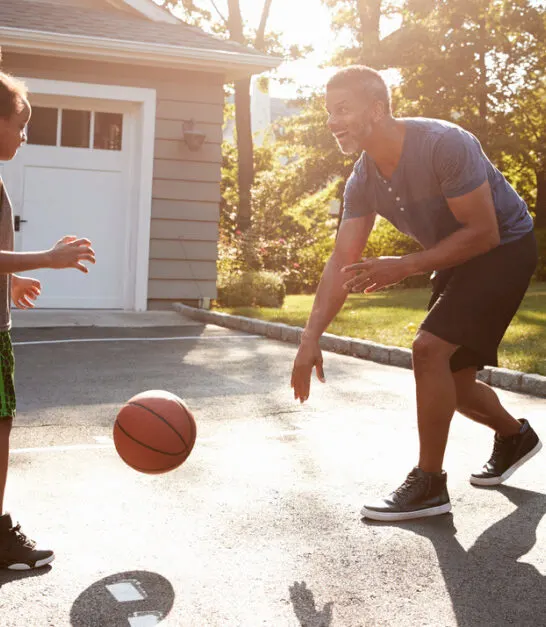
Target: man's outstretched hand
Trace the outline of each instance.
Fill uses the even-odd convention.
[[[347,266],[342,269],[342,273],[353,274],[352,278],[348,279],[344,284],[345,289],[350,292],[363,292],[367,294],[397,283],[412,274],[406,257],[381,257],[365,259],[358,263]]]
[[[294,362],[291,379],[291,386],[294,391],[294,398],[302,403],[309,399],[311,377],[313,368],[316,368],[316,374],[318,379],[323,383],[325,382],[322,354],[317,340],[302,340]]]

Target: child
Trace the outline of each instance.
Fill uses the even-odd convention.
[[[19,276],[13,273],[42,268],[76,268],[85,273],[89,272],[82,262],[95,262],[95,254],[89,241],[71,236],[64,237],[51,250],[28,253],[13,252],[14,231],[12,209],[6,189],[0,178],[0,568],[24,570],[45,566],[55,558],[51,550],[36,550],[35,543],[23,534],[19,524],[15,524],[9,514],[4,512],[3,505],[9,458],[9,437],[16,407],[13,372],[14,362],[10,334],[10,296],[17,307],[27,309],[34,306],[32,301],[40,294],[40,281]],[[0,71],[0,161],[12,160],[21,145],[26,141],[26,127],[31,115],[31,109],[24,84]]]

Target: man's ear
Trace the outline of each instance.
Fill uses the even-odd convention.
[[[386,117],[386,111],[385,104],[380,101],[376,101],[373,106],[372,111],[372,116],[375,123],[379,122]]]

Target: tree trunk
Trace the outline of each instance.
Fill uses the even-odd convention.
[[[235,114],[238,155],[238,175],[239,203],[237,215],[237,228],[241,231],[247,230],[251,224],[251,190],[254,180],[253,145],[251,123],[251,98],[250,94],[251,78],[246,78],[235,82]]]
[[[488,110],[487,77],[486,59],[487,43],[487,37],[485,17],[481,17],[479,21],[478,60],[479,75],[478,88],[479,92],[478,96],[479,104],[479,138],[482,145],[487,152],[488,144]]]
[[[272,0],[265,0],[264,6],[262,12],[260,23],[258,30],[256,35],[255,48],[259,50],[263,50],[265,46],[265,35],[266,27],[270,12]]]
[[[546,229],[546,170],[540,170],[536,172],[537,188],[537,196],[535,208],[535,227],[538,229]]]
[[[238,175],[239,203],[236,223],[239,230],[244,231],[251,226],[251,191],[254,180],[254,158],[251,117],[251,98],[250,94],[251,78],[246,78],[235,82],[235,116],[238,156]],[[231,40],[244,44],[243,24],[239,0],[228,0],[228,7],[229,11],[228,24]],[[265,32],[271,6],[273,0],[265,0],[259,27],[257,32],[255,45],[257,49],[263,50],[265,43]]]
[[[360,21],[360,32],[362,44],[362,62],[375,68],[376,62],[379,58],[380,34],[381,0],[358,0],[358,10]]]

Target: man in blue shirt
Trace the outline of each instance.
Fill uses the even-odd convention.
[[[471,484],[483,486],[500,484],[541,449],[541,442],[527,420],[517,420],[502,406],[494,390],[476,379],[476,373],[486,365],[497,365],[497,348],[523,298],[538,260],[532,219],[523,200],[488,159],[475,136],[453,123],[423,118],[393,118],[387,86],[377,72],[364,66],[353,66],[338,72],[328,81],[326,99],[329,116],[328,125],[344,154],[361,153],[345,188],[344,211],[334,252],[326,265],[294,364],[291,383],[296,400],[307,401],[313,367],[320,381],[325,381],[319,339],[342,306],[349,292],[369,293],[396,283],[409,276],[433,272],[433,291],[428,313],[413,342],[413,366],[416,385],[420,451],[418,463],[400,487],[386,497],[363,506],[362,517],[378,520],[402,520],[445,513],[451,509],[443,460],[451,420],[455,410],[495,431],[493,455],[481,470],[471,475]],[[377,215],[381,215],[421,244],[424,251],[403,256],[360,260]]]

